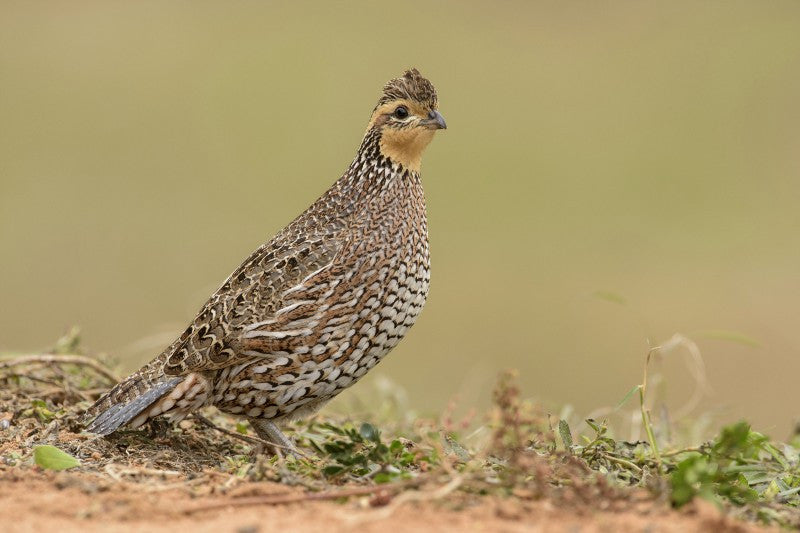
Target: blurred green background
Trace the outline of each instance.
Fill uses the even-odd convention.
[[[525,393],[555,405],[570,403],[581,413],[616,404],[640,380],[646,348],[679,332],[698,342],[713,390],[695,412],[713,412],[725,419],[748,418],[761,430],[783,438],[797,417],[796,385],[800,364],[800,2],[388,2],[385,3],[161,2],[1,2],[0,16],[0,350],[34,350],[46,346],[75,323],[81,325],[88,348],[114,354],[128,371],[152,357],[183,328],[206,298],[247,255],[320,195],[350,163],[383,83],[413,64],[435,83],[449,128],[436,137],[423,162],[433,257],[432,291],[423,317],[400,347],[366,379],[374,385],[385,375],[406,389],[411,406],[433,414],[456,396],[462,406],[484,406],[499,369],[519,367]],[[667,404],[677,410],[695,387],[679,354],[663,360]],[[732,342],[739,335],[758,342]]]

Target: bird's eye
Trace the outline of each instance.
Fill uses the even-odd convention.
[[[404,106],[400,106],[396,108],[394,112],[394,116],[399,119],[404,119],[408,117],[409,113],[408,109]]]

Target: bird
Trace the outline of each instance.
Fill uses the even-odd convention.
[[[260,439],[277,449],[297,450],[282,431],[287,422],[310,416],[342,391],[354,384],[387,355],[415,324],[427,299],[430,281],[430,260],[426,206],[420,171],[421,157],[437,131],[447,128],[434,86],[413,67],[385,84],[353,161],[340,178],[308,208],[267,242],[255,250],[208,299],[186,330],[157,357],[107,391],[85,412],[86,431],[105,437],[124,427],[134,429],[159,416],[175,423],[209,405],[227,414],[246,418]]]

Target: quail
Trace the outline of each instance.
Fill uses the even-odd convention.
[[[397,344],[416,321],[428,296],[430,269],[425,200],[420,175],[420,157],[438,129],[446,129],[433,85],[414,68],[385,84],[355,158],[342,176],[312,205],[242,263],[203,306],[188,328],[156,358],[115,386],[86,411],[87,431],[106,436],[124,426],[135,428],[160,415],[176,422],[205,406],[213,406],[223,412],[247,418],[259,437],[279,447],[294,448],[280,429],[285,422],[308,416],[361,378]]]

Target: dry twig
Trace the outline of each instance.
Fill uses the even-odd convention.
[[[312,501],[323,501],[356,496],[363,496],[381,493],[387,496],[398,491],[420,485],[426,480],[422,476],[414,479],[390,484],[378,485],[312,493],[307,492],[299,494],[283,494],[233,499],[221,502],[216,502],[194,506],[183,510],[183,514],[189,514],[232,507],[237,507],[267,505],[279,505]]]
[[[8,368],[28,364],[70,364],[88,367],[109,380],[115,384],[120,380],[106,367],[96,360],[86,356],[70,354],[71,355],[43,354],[33,354],[31,355],[21,355],[5,361],[0,361],[0,369]]]

